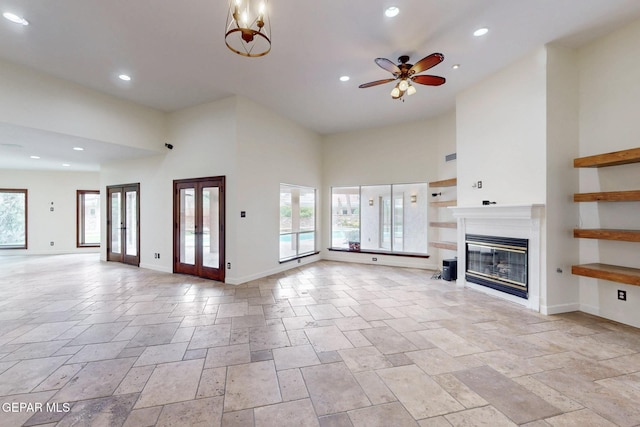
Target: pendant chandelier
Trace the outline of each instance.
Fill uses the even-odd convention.
[[[228,48],[237,54],[248,57],[258,57],[266,55],[271,49],[271,33],[270,22],[268,14],[268,0],[230,0],[226,27],[225,42]]]

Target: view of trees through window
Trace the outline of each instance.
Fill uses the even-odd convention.
[[[27,190],[7,189],[0,189],[0,249],[27,249]]]
[[[332,188],[332,219],[331,223],[332,249],[365,250],[397,253],[427,254],[428,246],[427,238],[428,230],[427,214],[428,208],[428,183],[415,183],[410,184],[340,187]]]
[[[100,191],[79,190],[77,192],[78,238],[77,247],[92,246],[100,246]]]
[[[302,255],[310,254],[315,252],[315,214],[316,204],[315,189],[311,188],[282,184],[280,186],[280,260],[282,261],[295,258]]]

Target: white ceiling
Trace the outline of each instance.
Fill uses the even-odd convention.
[[[328,134],[433,117],[453,108],[457,94],[537,47],[553,41],[576,48],[628,22],[640,18],[640,1],[636,0],[298,0],[270,0],[273,49],[266,57],[245,59],[229,51],[223,42],[228,2],[221,0],[0,0],[0,12],[11,11],[30,20],[30,26],[22,27],[0,18],[0,58],[26,66],[131,101],[165,111],[172,111],[238,94],[253,100],[321,134]],[[448,83],[439,87],[417,86],[418,92],[401,103],[390,98],[391,84],[360,90],[357,85],[391,76],[372,61],[377,57],[384,57],[396,62],[399,55],[410,54],[412,63],[433,52],[441,52],[446,59],[427,73],[445,77]],[[400,14],[394,18],[386,18],[382,12],[390,5],[399,6]],[[4,125],[0,130],[0,144],[12,143],[6,130],[18,131]],[[491,31],[479,39],[471,35],[474,30],[484,25]],[[133,80],[127,83],[117,80],[119,73],[131,74]],[[47,137],[34,131],[26,140],[39,141]],[[7,157],[17,150],[0,145],[0,153]],[[101,147],[115,156],[123,147],[107,146]],[[352,79],[345,83],[338,81],[341,75],[349,75]],[[450,68],[454,64],[461,64],[457,71]]]

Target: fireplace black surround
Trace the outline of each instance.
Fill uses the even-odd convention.
[[[465,277],[466,281],[485,286],[523,298],[528,300],[528,240],[524,239],[466,234],[466,270]]]

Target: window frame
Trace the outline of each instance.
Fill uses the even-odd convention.
[[[0,250],[5,250],[20,249],[24,250],[28,249],[28,189],[16,189],[0,188],[0,193],[20,193],[24,195],[24,245],[16,246],[18,245],[4,245],[0,244]]]
[[[95,194],[100,195],[100,190],[76,190],[76,248],[96,248],[101,246],[101,242],[95,243],[84,243],[85,238],[86,239],[84,226],[85,222],[84,217],[84,196],[87,194]],[[100,219],[100,227],[102,224],[102,219]]]
[[[318,193],[317,189],[312,187],[282,183],[279,183],[279,193],[281,196],[283,187],[287,187],[291,189],[297,189],[300,191],[304,191],[313,192],[313,230],[305,229],[300,229],[296,231],[292,230],[288,232],[283,232],[279,229],[279,252],[278,254],[280,263],[283,263],[302,258],[318,254],[317,247],[318,242],[317,223],[317,208]],[[295,248],[296,253],[292,256],[282,257],[281,250],[282,243],[280,239],[285,235],[290,235],[292,240],[295,236],[296,241]],[[300,253],[300,235],[313,234],[314,241],[312,250]],[[278,216],[280,227],[282,223],[282,216],[281,214],[283,205],[279,201],[279,207],[280,211]]]
[[[332,186],[330,190],[330,210],[331,214],[330,223],[331,246],[327,249],[330,251],[351,252],[373,254],[421,258],[429,258],[428,247],[428,231],[427,234],[427,247],[426,252],[410,252],[394,248],[394,241],[396,223],[395,194],[394,187],[409,185],[424,185],[428,187],[428,182],[415,182],[411,183],[377,184]],[[389,186],[389,192],[391,223],[390,225],[392,234],[390,250],[382,249],[370,249],[361,247],[361,242],[348,242],[348,247],[342,246],[333,246],[334,234],[334,207],[333,203],[334,199],[334,190],[358,188],[358,235],[360,240],[362,237],[362,214],[366,201],[362,194],[363,188],[370,187],[386,187]],[[372,206],[376,203],[374,199],[368,199],[368,206]],[[401,226],[405,227],[405,218],[403,217]],[[382,232],[382,223],[379,224],[380,230],[379,236]],[[382,205],[377,208],[382,214]],[[403,213],[405,208],[403,205]]]

